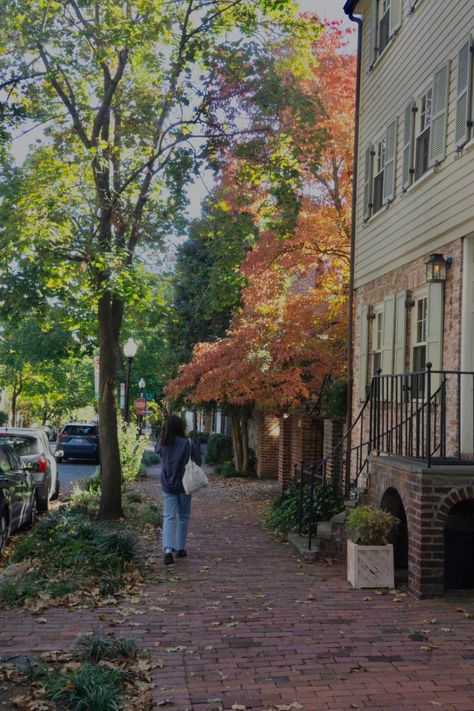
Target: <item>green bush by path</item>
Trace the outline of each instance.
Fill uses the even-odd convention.
[[[139,561],[136,534],[121,524],[106,524],[90,520],[86,508],[62,506],[57,510],[42,518],[31,532],[20,538],[12,556],[14,562],[31,561],[32,570],[18,579],[7,582],[1,589],[1,600],[6,605],[19,603],[42,594],[56,598],[96,587],[101,595],[115,592],[122,587],[123,576],[130,565],[136,565]]]
[[[298,479],[292,479],[288,487],[270,506],[265,524],[267,529],[286,533],[299,528],[300,487]],[[339,486],[329,482],[325,485],[314,485],[314,502],[312,528],[316,530],[317,523],[325,516],[328,518],[344,509],[344,498]],[[310,521],[309,516],[309,487],[305,487],[305,491],[303,499],[303,534],[308,533]]]
[[[206,463],[214,464],[233,459],[232,441],[230,436],[222,434],[214,434],[209,437],[205,459]]]

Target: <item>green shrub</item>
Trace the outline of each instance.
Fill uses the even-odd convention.
[[[140,492],[136,491],[127,491],[124,495],[124,502],[127,503],[142,503],[144,499],[143,500],[143,496]]]
[[[323,402],[322,407],[325,416],[331,419],[340,420],[345,419],[347,412],[347,391],[348,385],[346,381],[332,381],[325,386],[323,393]]]
[[[142,465],[147,466],[148,466],[160,463],[160,456],[156,453],[152,451],[148,450],[144,452],[142,459]]]
[[[135,423],[124,423],[119,417],[118,428],[118,434],[122,475],[122,484],[126,487],[139,477],[143,456],[148,445],[146,436],[138,436]]]
[[[346,523],[346,529],[351,540],[362,545],[384,545],[388,543],[395,532],[399,524],[399,519],[388,512],[376,506],[370,505],[357,507],[348,517]]]
[[[0,411],[0,426],[3,426],[7,424],[8,422],[8,414],[5,412],[1,410]]]
[[[34,569],[1,590],[1,598],[4,604],[15,604],[44,592],[57,598],[90,586],[97,578],[103,581],[100,586],[106,594],[121,588],[121,577],[129,563],[139,559],[136,537],[129,530],[122,530],[114,525],[91,521],[86,511],[81,508],[72,508],[62,505],[58,510],[50,513],[39,521],[32,532],[22,538],[13,555],[15,561],[34,560]]]
[[[101,659],[113,660],[117,660],[122,657],[129,658],[137,658],[138,650],[135,640],[118,637],[111,635],[104,637],[97,633],[89,633],[91,634],[81,635],[76,644],[76,652],[82,660],[94,663],[98,663]]]
[[[240,472],[236,470],[233,462],[228,460],[227,461],[221,462],[215,465],[214,470],[216,474],[224,476],[226,478],[240,477],[245,477],[245,478],[253,476],[251,472]]]
[[[230,436],[222,434],[212,434],[209,438],[207,446],[207,450],[205,459],[207,463],[213,464],[223,462],[227,460],[231,460],[233,456],[232,445],[232,441]]]
[[[58,673],[46,677],[43,681],[48,697],[53,701],[61,704],[67,708],[72,708],[78,711],[118,711],[118,703],[121,690],[125,680],[125,672],[118,668],[113,668],[98,666],[94,664],[85,664],[76,670],[69,670],[62,674]]]
[[[286,490],[271,504],[265,524],[266,529],[281,531],[286,533],[297,528],[299,524],[300,496],[300,487],[299,480],[293,478]],[[344,509],[344,497],[337,484],[330,481],[324,486],[318,483],[314,488],[314,497],[312,529],[316,530],[317,523],[325,518],[329,518]],[[305,486],[303,500],[303,533],[308,533],[310,520],[310,512],[309,508],[310,498],[309,486]]]

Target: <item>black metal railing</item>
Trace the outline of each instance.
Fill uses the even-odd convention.
[[[327,456],[315,461],[303,461],[295,466],[295,475],[300,483],[299,516],[299,534],[307,533],[309,549],[317,529],[317,523],[329,516],[329,505],[337,491],[346,498],[356,495],[367,474],[369,454],[393,455],[416,460],[428,467],[445,464],[458,465],[474,462],[474,371],[435,371],[429,362],[424,371],[385,375],[378,371],[368,388],[366,400],[351,427]]]
[[[428,467],[441,464],[459,464],[472,463],[474,451],[474,371],[435,371],[428,362],[425,370],[411,373],[385,375],[379,372],[372,381],[370,399],[370,427],[369,434],[370,450],[379,454],[396,455],[421,461]]]

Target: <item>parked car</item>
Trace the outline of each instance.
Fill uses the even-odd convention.
[[[57,438],[57,430],[55,426],[53,425],[42,425],[37,428],[43,430],[46,434],[48,438],[49,442],[55,442]]]
[[[97,423],[91,422],[79,423],[81,422],[72,422],[66,424],[60,432],[57,441],[55,454],[57,462],[65,461],[71,458],[93,460],[99,463],[99,432]]]
[[[10,533],[24,525],[33,525],[36,519],[38,499],[37,490],[32,472],[27,469],[12,447],[5,441],[0,441],[0,555],[3,554]]]
[[[37,428],[0,428],[0,442],[5,442],[9,444],[20,458],[28,470],[32,473],[37,488],[38,500],[38,511],[43,512],[48,511],[49,500],[56,498],[59,494],[60,484],[56,461],[50,449],[48,438],[44,430]]]

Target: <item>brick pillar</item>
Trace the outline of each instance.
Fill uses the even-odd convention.
[[[280,420],[274,416],[261,413],[258,413],[257,418],[256,438],[257,476],[260,478],[265,478],[274,479],[278,478],[279,454],[279,442]]]
[[[295,465],[297,465],[303,460],[313,461],[323,458],[323,420],[311,416],[303,413],[304,414],[294,414],[291,419],[291,470],[293,475]]]
[[[291,450],[292,434],[291,417],[281,418],[280,420],[280,425],[278,449],[278,478],[282,491],[285,490],[293,474],[291,466]]]
[[[324,426],[323,456],[326,457],[332,453],[343,437],[344,425],[343,421],[327,419],[324,419]],[[340,477],[342,470],[342,459],[343,453],[342,451],[338,451],[333,458],[328,460],[326,470],[328,475],[336,477]]]

